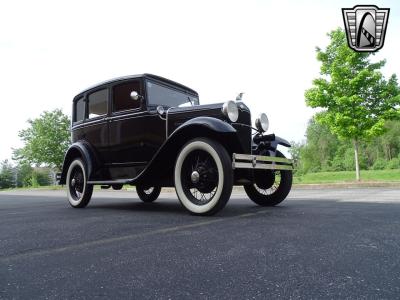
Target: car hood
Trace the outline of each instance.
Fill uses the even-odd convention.
[[[224,103],[218,103],[214,104],[209,104],[192,106],[184,107],[178,107],[169,109],[168,118],[173,128],[170,129],[178,127],[186,121],[190,119],[202,116],[212,117],[226,121],[231,123],[223,113],[222,111],[222,107]],[[250,125],[250,112],[247,106],[243,102],[238,102],[239,114],[239,118],[237,123],[242,123]]]
[[[245,153],[250,153],[251,143],[251,117],[250,112],[247,106],[242,102],[237,102],[239,110],[239,116],[238,120],[234,123],[230,122],[228,118],[223,114],[222,109],[223,103],[200,105],[185,107],[181,107],[169,109],[168,116],[168,129],[169,133],[171,133],[186,122],[191,119],[198,117],[211,117],[222,120],[226,122],[231,124],[237,131],[238,137],[242,144],[243,148],[248,152]]]
[[[216,117],[222,119],[226,119],[222,112],[222,109],[224,102],[220,102],[222,103],[209,104],[190,106],[179,107],[169,108],[169,114],[170,116],[182,114],[188,114],[193,115],[193,117],[203,116]],[[246,112],[250,113],[248,107],[242,102],[237,102],[239,110],[242,113]]]
[[[219,110],[221,113],[222,114],[221,110],[223,105],[223,103],[217,103],[213,104],[209,104],[190,106],[174,107],[170,109],[170,113],[172,114],[184,112],[189,112],[194,111],[198,112],[202,111]]]

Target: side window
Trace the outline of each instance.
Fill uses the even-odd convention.
[[[140,108],[141,104],[141,101],[137,100],[136,101],[131,99],[130,95],[132,91],[136,91],[137,93],[141,94],[140,86],[140,82],[138,81],[133,81],[131,82],[125,83],[118,85],[113,88],[113,111],[116,112],[120,111]]]
[[[93,93],[88,96],[88,118],[94,118],[103,115],[107,114],[108,93],[108,89],[102,89],[104,90],[100,90]]]
[[[74,122],[78,122],[83,120],[84,119],[84,115],[85,111],[84,112],[85,104],[83,96],[82,98],[79,98],[75,103],[75,107]]]

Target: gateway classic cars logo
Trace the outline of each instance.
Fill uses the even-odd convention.
[[[349,47],[358,52],[375,52],[383,47],[390,8],[379,8],[374,5],[358,5],[351,8],[343,8],[342,11],[347,37]]]

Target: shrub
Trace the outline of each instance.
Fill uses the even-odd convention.
[[[339,157],[340,156],[335,156],[331,163],[331,170],[334,171],[344,171],[345,169],[343,162],[343,158]]]
[[[34,169],[32,172],[31,181],[31,183],[30,181],[32,187],[46,186],[51,184],[50,175],[48,170],[44,169]]]
[[[372,167],[373,170],[382,170],[386,168],[387,161],[382,158],[378,158],[374,163]]]
[[[398,158],[394,158],[389,161],[388,161],[386,165],[386,169],[399,169],[400,167],[400,160]]]

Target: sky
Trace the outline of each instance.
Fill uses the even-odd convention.
[[[82,90],[101,81],[125,75],[151,73],[168,78],[188,86],[197,91],[203,104],[221,102],[235,99],[238,93],[244,92],[244,101],[251,109],[253,118],[263,111],[269,116],[270,131],[290,141],[303,141],[308,121],[315,111],[305,106],[304,91],[312,86],[312,80],[319,76],[319,64],[316,59],[315,46],[324,48],[329,42],[326,33],[338,27],[343,27],[341,8],[347,8],[359,4],[375,4],[380,8],[391,8],[385,44],[373,59],[386,59],[387,63],[382,73],[387,76],[400,71],[400,1],[359,2],[355,1],[257,1],[253,0],[239,1],[174,1],[131,1],[74,1],[17,1],[0,2],[0,85],[1,89],[0,128],[0,160],[12,158],[12,148],[22,147],[17,133],[28,126],[27,120],[38,117],[45,110],[60,108],[67,114],[71,114],[72,98]]]

